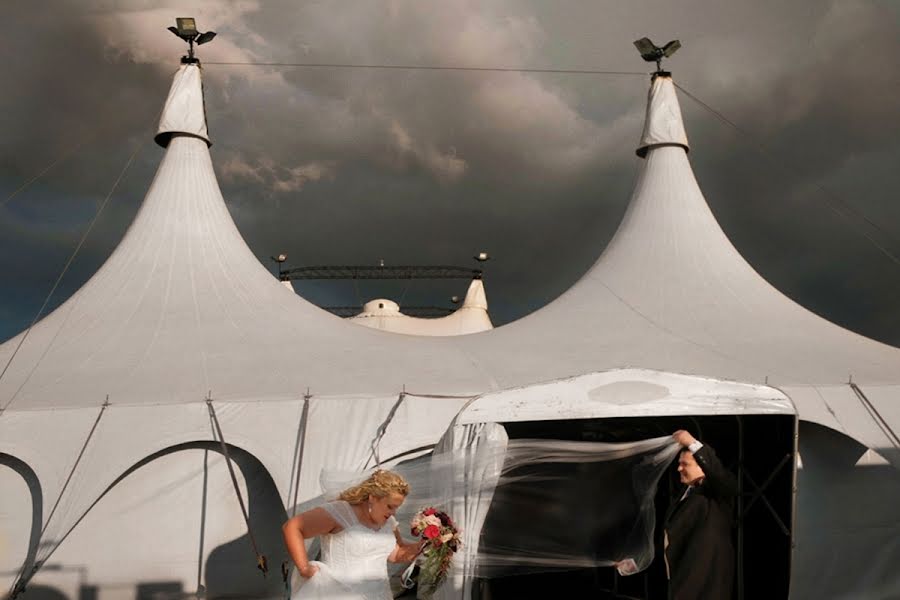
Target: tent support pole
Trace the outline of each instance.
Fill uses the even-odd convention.
[[[292,496],[288,499],[291,505],[291,517],[296,516],[299,493],[299,485],[303,461],[309,410],[310,401],[312,397],[308,388],[304,399],[298,430],[294,461],[295,467],[295,472],[291,474],[294,477],[292,489]],[[293,565],[290,559],[282,562],[281,569],[285,592],[285,599],[289,599],[291,594],[290,579]]]
[[[797,497],[798,485],[797,479],[798,475],[799,443],[799,416],[795,413],[793,421],[793,449],[791,495],[791,508],[790,517],[791,521],[790,536],[789,563],[789,573],[792,573],[795,549],[795,543],[794,528],[796,524]],[[790,589],[793,578],[789,576],[788,585],[788,597],[791,598]]]
[[[201,516],[198,557],[197,580],[197,593],[198,597],[205,597],[205,591],[202,578],[203,572],[203,558],[205,539],[205,532],[207,512],[208,480],[208,460],[209,450],[204,448],[203,461],[203,479],[201,501]]]
[[[303,460],[305,445],[308,416],[311,396],[308,391],[304,396],[304,401],[298,429],[298,436],[297,449],[295,453],[295,462],[296,468],[293,485],[293,496],[290,501],[292,504],[292,511],[291,516],[296,516],[297,504],[299,493],[299,484]]]
[[[738,432],[738,454],[737,479],[738,483],[737,504],[737,600],[744,600],[744,553],[743,504],[744,446],[744,433],[743,422],[740,416],[736,416]]]

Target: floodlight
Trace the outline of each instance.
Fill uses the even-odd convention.
[[[644,60],[648,62],[655,62],[657,65],[657,73],[662,72],[661,65],[662,59],[672,56],[681,46],[680,40],[673,40],[661,47],[656,46],[649,38],[645,37],[634,42],[634,44]]]
[[[176,18],[176,26],[171,26],[167,28],[171,32],[189,44],[189,51],[188,56],[182,58],[182,63],[195,63],[200,62],[194,56],[194,42],[200,45],[210,42],[217,34],[211,31],[203,33],[199,32],[196,26],[196,22],[194,18],[185,18]]]
[[[656,60],[655,55],[656,47],[649,38],[645,37],[633,42],[633,43],[644,59],[649,62],[653,62]]]
[[[482,251],[473,257],[476,261],[483,262],[487,261],[490,258],[487,252]]]
[[[663,48],[663,55],[667,58],[673,55],[677,50],[681,48],[681,44],[679,40],[673,40],[666,44]],[[202,35],[208,35],[207,33]],[[213,32],[213,36],[215,35]]]
[[[198,35],[199,33],[196,27],[195,18],[176,18],[176,24],[179,35],[183,37],[193,37]]]
[[[276,256],[270,256],[271,260],[275,261],[277,268],[277,276],[279,280],[285,281],[286,279],[283,278],[283,264],[287,259],[287,255],[282,253]]]

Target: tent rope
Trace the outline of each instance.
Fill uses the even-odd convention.
[[[146,140],[139,144],[130,156],[109,191],[106,195],[84,233],[63,267],[39,309],[19,340],[15,348],[0,373],[0,381],[5,376],[12,362],[32,330],[43,314],[60,283],[88,238],[110,200],[113,194],[118,187],[139,152],[145,146]],[[49,350],[48,346],[25,379],[3,408],[3,410],[9,408],[40,363],[43,358]]]
[[[5,205],[19,194],[28,188],[35,182],[41,178],[59,164],[62,163],[84,146],[93,141],[97,136],[98,132],[95,130],[90,134],[83,138],[54,159],[50,164],[27,180],[10,194],[0,201],[0,207]]]
[[[399,407],[407,395],[405,390],[399,394],[397,401],[393,405],[384,421],[380,424],[372,441],[371,446],[371,454],[366,464],[367,467],[373,458],[374,458],[377,469],[381,467],[380,452],[380,443],[386,432],[387,428],[394,417]]]
[[[41,530],[38,541],[39,548],[49,525],[80,462],[107,408],[110,404],[107,396],[88,434],[70,471]],[[25,575],[28,568],[27,562],[23,564],[12,587],[10,595],[11,600],[16,598],[20,594],[24,592],[27,585],[33,577],[40,569],[62,540],[58,540],[52,547],[49,553],[42,559],[36,559],[29,572]]]
[[[900,439],[880,413],[859,387],[859,386],[851,381],[849,385],[856,395],[866,410],[878,426],[896,449],[900,449]]]
[[[895,264],[900,265],[900,257],[875,239],[867,232],[851,221],[848,217],[848,213],[867,225],[893,243],[900,243],[897,238],[885,230],[859,210],[854,208],[834,192],[826,188],[821,184],[813,181],[812,186],[824,196],[829,209],[840,217],[875,247],[880,252]],[[676,88],[701,107],[709,112],[724,124],[730,127],[750,141],[755,150],[775,168],[785,174],[791,174],[789,168],[784,160],[770,154],[751,134],[740,127],[717,110],[677,83],[673,82]]]
[[[215,410],[211,397],[207,397],[206,402],[211,420],[212,420],[226,463],[239,504],[244,518],[252,548],[256,558],[257,568],[261,570],[265,577],[268,572],[267,558],[260,551],[251,527],[249,516],[236,476],[230,455]]]

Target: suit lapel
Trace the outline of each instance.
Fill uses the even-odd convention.
[[[667,524],[671,523],[675,516],[682,507],[684,505],[687,503],[690,497],[694,492],[689,493],[687,497],[684,497],[684,493],[687,488],[686,487],[674,502],[669,508],[667,512],[666,521]]]

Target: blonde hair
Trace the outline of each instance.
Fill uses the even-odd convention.
[[[354,505],[366,501],[371,495],[381,499],[392,493],[398,493],[405,497],[409,492],[409,485],[403,477],[391,471],[377,470],[366,480],[340,493],[340,499]]]

